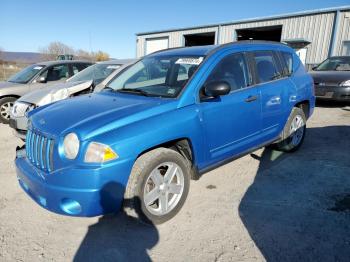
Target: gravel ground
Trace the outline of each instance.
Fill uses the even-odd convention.
[[[308,123],[308,129],[304,144],[300,150],[293,154],[285,154],[267,149],[261,149],[206,174],[198,181],[192,181],[189,195],[184,207],[177,216],[167,223],[157,226],[145,226],[121,213],[117,215],[93,218],[73,218],[53,214],[41,208],[22,192],[17,182],[13,160],[15,156],[15,146],[21,143],[12,134],[8,126],[0,125],[0,261],[200,261],[349,261],[350,251],[350,107],[325,104],[318,108]]]

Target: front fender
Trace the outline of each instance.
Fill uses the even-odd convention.
[[[95,137],[91,139],[111,146],[117,153],[121,159],[126,158],[131,158],[136,160],[139,155],[148,150],[162,144],[172,141],[185,138],[188,139],[192,147],[195,164],[197,165],[205,161],[205,144],[203,138],[201,123],[198,114],[198,108],[194,105],[176,109],[172,111],[141,120]]]
[[[20,86],[13,86],[4,88],[0,88],[0,98],[5,97],[19,97],[23,95],[29,91],[29,89],[27,85],[22,85]]]

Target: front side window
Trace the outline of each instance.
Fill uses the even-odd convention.
[[[179,56],[175,55],[173,56],[157,56],[147,57],[132,66],[112,81],[108,87],[118,92],[131,93],[148,96],[175,97],[179,94],[205,57],[201,56]]]
[[[256,67],[258,79],[260,83],[262,83],[272,81],[277,79],[281,77],[282,73],[278,67],[272,52],[270,51],[255,51],[257,52],[253,52],[255,65]]]
[[[251,81],[244,55],[241,52],[236,54],[232,54],[227,56],[220,61],[213,70],[210,74],[206,81],[205,85],[211,82],[223,81],[227,82],[230,86],[232,91],[244,88],[250,85]]]
[[[56,65],[49,68],[44,72],[40,75],[43,77],[45,77],[47,82],[54,81],[58,81],[66,79],[69,77],[68,65],[64,64],[60,65]]]
[[[10,82],[19,83],[27,83],[45,67],[44,65],[32,65],[27,67],[10,78],[9,79],[8,81]]]
[[[334,57],[327,59],[314,69],[316,71],[350,71],[350,57]]]
[[[95,64],[78,73],[68,80],[68,82],[85,81],[93,80],[96,85],[103,81],[106,78],[117,69],[121,66],[120,65],[112,64]]]

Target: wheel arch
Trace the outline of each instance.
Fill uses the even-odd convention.
[[[297,107],[302,109],[307,119],[308,117],[309,119],[310,113],[310,101],[308,100],[305,100],[301,101],[295,104],[294,107]]]
[[[18,99],[21,97],[17,95],[0,95],[0,99],[9,97],[13,98]]]
[[[184,158],[188,160],[191,165],[191,178],[194,179],[198,179],[198,173],[195,165],[196,161],[195,150],[193,149],[193,145],[191,139],[187,137],[183,137],[171,140],[154,145],[145,149],[137,155],[137,158],[146,153],[157,148],[163,147],[166,148],[176,151],[181,154]]]

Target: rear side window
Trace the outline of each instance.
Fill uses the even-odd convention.
[[[72,64],[72,68],[73,74],[74,75],[79,72],[88,67],[89,65],[90,67],[90,64],[82,63],[75,63],[77,64]]]
[[[254,59],[256,67],[257,75],[259,82],[262,83],[272,81],[277,79],[281,77],[283,74],[279,68],[276,60],[273,54],[273,52],[269,51],[256,51],[258,52],[253,52]]]
[[[225,81],[229,83],[232,91],[240,89],[249,86],[251,81],[250,80],[249,73],[245,59],[244,54],[240,53],[236,53],[227,56],[220,61],[213,70],[207,79],[206,83],[217,81]]]
[[[291,53],[287,52],[279,52],[281,53],[281,57],[284,63],[283,67],[284,66],[285,67],[284,70],[285,71],[287,76],[290,76],[293,72],[293,57]]]

